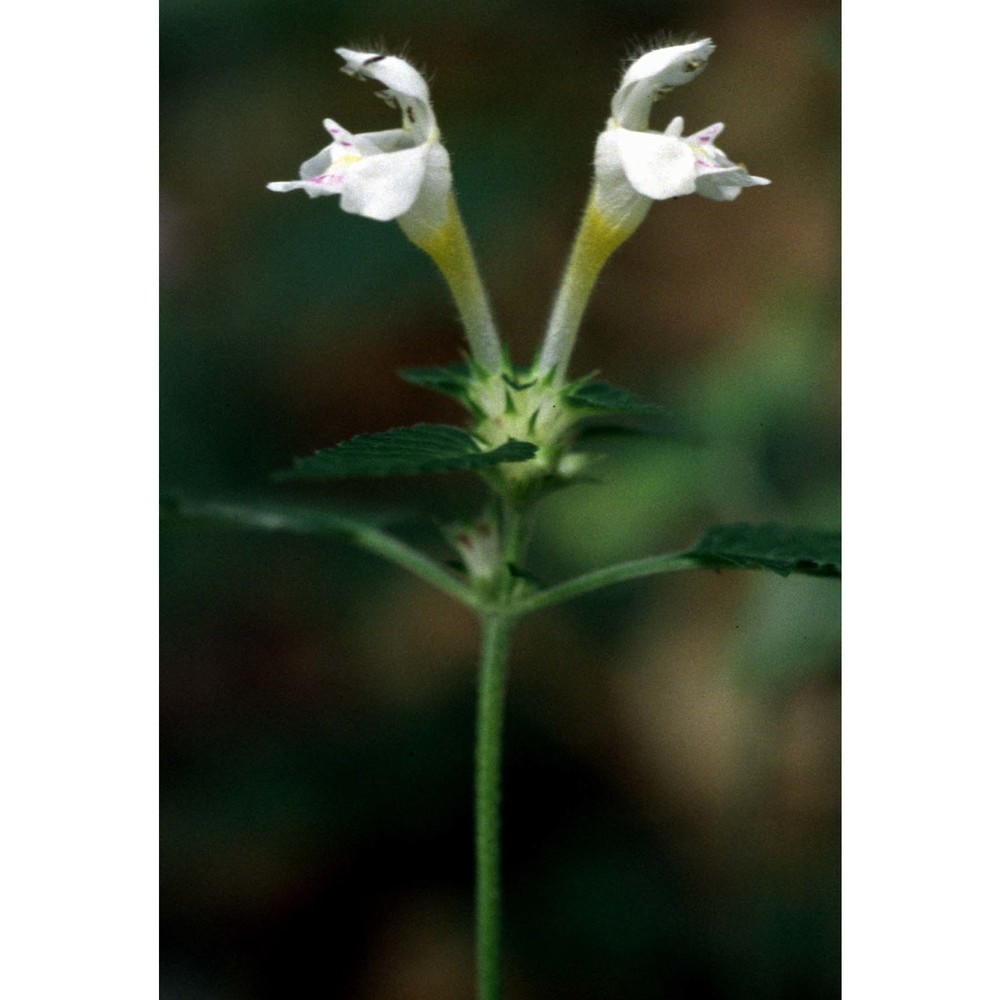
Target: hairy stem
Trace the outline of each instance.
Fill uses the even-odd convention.
[[[500,613],[483,616],[483,642],[480,663],[475,767],[476,859],[476,917],[478,1000],[499,1000],[501,993],[501,897],[500,816],[504,690],[510,636],[516,622],[515,618]]]
[[[600,588],[629,580],[662,573],[701,568],[697,561],[683,554],[666,554],[617,564],[589,572],[518,600],[513,605],[511,610],[521,616],[562,602]]]

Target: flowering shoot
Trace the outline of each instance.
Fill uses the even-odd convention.
[[[489,371],[500,370],[501,349],[484,288],[452,192],[452,178],[448,153],[442,144],[425,79],[414,67],[399,57],[340,48],[336,51],[345,61],[344,72],[355,77],[374,79],[386,88],[378,94],[402,114],[401,128],[353,134],[329,118],[323,123],[333,142],[300,166],[300,180],[273,182],[266,186],[277,193],[301,189],[311,197],[339,194],[343,210],[379,221],[397,220],[408,238],[432,257],[445,277],[458,304],[474,358]]]
[[[610,115],[596,141],[592,190],[539,351],[532,367],[516,368],[504,353],[452,189],[450,158],[442,143],[426,80],[408,61],[394,55],[340,48],[346,74],[381,84],[379,95],[402,115],[399,128],[353,134],[330,118],[323,121],[331,142],[299,167],[300,180],[270,183],[269,189],[281,192],[301,189],[312,198],[337,194],[345,211],[380,221],[396,220],[412,242],[429,254],[441,270],[457,304],[471,351],[463,376],[448,373],[453,392],[472,414],[470,432],[483,450],[496,450],[512,439],[535,446],[530,460],[499,464],[485,474],[496,489],[522,498],[579,475],[587,459],[571,450],[578,424],[586,412],[574,395],[582,384],[567,381],[569,361],[589,296],[606,261],[643,220],[653,202],[695,193],[714,201],[733,201],[744,188],[771,183],[729,159],[714,143],[724,126],[717,123],[685,137],[683,119],[675,116],[662,132],[648,127],[654,102],[702,73],[716,47],[709,38],[649,50],[629,63],[611,100]]]
[[[767,179],[750,175],[745,168],[732,162],[713,143],[723,126],[719,123],[688,137],[683,137],[683,119],[676,116],[662,133],[648,129],[653,103],[666,93],[691,80],[703,70],[715,46],[708,38],[692,43],[656,49],[642,55],[630,65],[611,101],[611,115],[596,142],[593,189],[553,312],[539,361],[539,369],[564,376],[586,304],[599,272],[608,258],[635,230],[647,214],[653,201],[698,193],[711,200],[730,201],[745,187],[769,184]]]

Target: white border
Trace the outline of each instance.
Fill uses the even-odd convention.
[[[2,406],[5,615],[0,655],[4,681],[0,709],[4,798],[3,909],[6,916],[0,996],[143,998],[156,995],[157,808],[156,539],[156,281],[157,24],[155,7],[141,3],[17,6],[5,16],[5,55],[2,72],[7,178],[2,228],[4,253]]]
[[[990,183],[976,180],[980,168],[994,162],[995,34],[983,7],[949,4],[946,24],[926,22],[915,7],[853,3],[845,12],[845,182],[844,257],[845,455],[844,996],[853,999],[985,996],[996,989],[997,797],[997,643],[990,634],[996,601],[991,538],[997,519],[996,454],[996,211]]]

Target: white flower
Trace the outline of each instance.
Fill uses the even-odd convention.
[[[334,141],[300,166],[300,180],[269,183],[268,189],[280,192],[302,189],[310,196],[340,195],[343,210],[381,221],[398,219],[410,237],[438,230],[447,222],[452,181],[448,154],[441,143],[425,80],[415,68],[401,58],[340,48],[336,51],[345,61],[344,73],[378,80],[387,88],[378,95],[402,112],[402,128],[353,135],[329,118],[323,124]]]
[[[595,156],[595,207],[614,228],[632,231],[646,214],[652,201],[696,193],[714,200],[733,200],[744,187],[771,183],[767,179],[750,175],[745,168],[732,162],[713,142],[724,126],[715,124],[689,137],[682,136],[683,118],[674,118],[662,134],[647,129],[652,104],[661,92],[695,77],[715,47],[708,39],[688,45],[655,50],[639,58],[627,71],[612,101],[612,116],[597,141]]]

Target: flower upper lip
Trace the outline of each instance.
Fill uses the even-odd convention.
[[[337,54],[346,61],[342,71],[349,75],[372,79],[386,86],[383,96],[398,105],[403,115],[403,129],[413,128],[426,140],[437,127],[431,106],[429,91],[426,81],[414,67],[399,57],[384,54],[363,52],[342,47],[336,49]]]
[[[662,90],[674,88],[690,81],[702,71],[715,48],[711,40],[706,38],[689,44],[670,46],[649,51],[634,61],[625,73],[612,101],[612,114],[616,124],[630,129],[646,129],[652,105]]]

